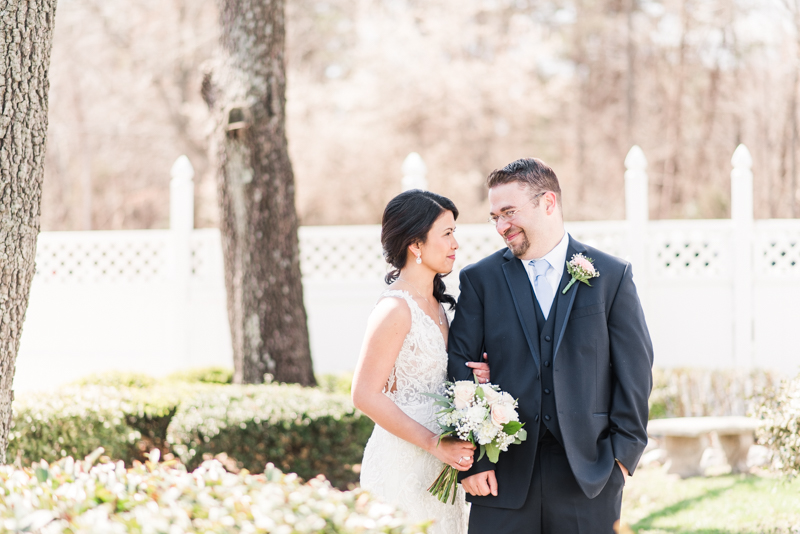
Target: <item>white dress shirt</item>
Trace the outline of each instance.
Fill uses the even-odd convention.
[[[565,269],[567,252],[569,241],[569,234],[565,232],[561,241],[549,252],[541,258],[534,258],[537,260],[542,259],[546,259],[551,266],[545,277],[546,281],[552,287],[553,301],[557,296],[557,292]],[[531,284],[535,291],[535,286],[534,282],[536,275],[535,271],[529,260],[524,260],[520,259],[528,275]],[[546,320],[552,307],[552,303],[543,303],[539,302]]]

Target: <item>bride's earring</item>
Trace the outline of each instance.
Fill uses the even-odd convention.
[[[423,263],[422,262],[421,257],[421,255],[417,255],[416,259],[416,263],[419,264]]]

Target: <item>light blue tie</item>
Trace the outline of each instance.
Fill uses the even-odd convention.
[[[554,295],[552,287],[546,278],[547,272],[552,268],[549,262],[545,259],[532,260],[528,263],[533,267],[535,275],[534,284],[534,288],[537,299],[544,316],[545,320],[548,318],[549,312],[552,306]]]

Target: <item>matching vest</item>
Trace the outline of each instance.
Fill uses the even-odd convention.
[[[557,292],[546,321],[531,286],[531,292],[535,307],[541,363],[540,373],[541,387],[541,411],[539,415],[539,422],[540,426],[539,433],[540,439],[545,433],[545,428],[549,431],[563,447],[563,440],[558,421],[558,415],[554,387],[554,375],[553,354],[555,342],[555,321],[557,305],[559,300]]]

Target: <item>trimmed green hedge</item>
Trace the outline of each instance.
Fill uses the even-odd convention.
[[[98,447],[103,447],[111,457],[121,459],[134,459],[142,434],[128,424],[128,416],[135,410],[118,388],[98,386],[71,386],[54,393],[40,393],[29,395],[20,395],[13,405],[13,415],[6,458],[8,462],[15,462],[25,464],[42,459],[54,461],[66,456],[84,457]]]
[[[351,393],[351,388],[353,377],[353,373],[340,373],[336,374],[324,374],[315,376],[319,388],[324,391],[331,393],[337,393],[349,396]]]
[[[800,374],[793,379],[784,381],[766,395],[762,403],[755,411],[755,416],[762,420],[762,425],[756,432],[759,442],[767,446],[772,452],[773,467],[793,477],[800,475]]]
[[[85,386],[69,386],[52,392],[22,395],[14,402],[7,457],[9,462],[19,460],[22,464],[42,459],[53,461],[66,456],[83,457],[102,445],[109,457],[130,462],[134,460],[144,461],[146,451],[157,448],[165,453],[169,452],[167,442],[168,426],[184,396],[194,394],[189,386],[178,387],[128,388],[89,385]]]
[[[172,449],[189,468],[197,466],[204,459],[223,453],[236,460],[239,466],[253,472],[260,472],[268,461],[285,471],[292,471],[306,479],[322,472],[339,487],[356,482],[358,478],[352,467],[360,463],[364,447],[374,425],[370,419],[354,410],[347,396],[326,393],[319,390],[287,385],[263,385],[259,386],[230,386],[205,389],[184,402],[170,425],[169,436]]]
[[[233,369],[222,367],[213,367],[197,368],[179,371],[167,376],[164,380],[166,382],[206,383],[217,384],[231,384],[233,381]]]
[[[372,422],[354,409],[348,397],[324,392],[318,389],[287,385],[244,386],[176,383],[146,387],[70,386],[53,392],[23,395],[15,402],[7,459],[22,466],[41,459],[51,462],[66,456],[81,457],[102,446],[109,458],[125,461],[129,465],[135,460],[144,461],[147,451],[157,447],[163,455],[174,454],[192,468],[208,458],[223,452],[240,467],[254,473],[262,472],[267,461],[307,479],[323,473],[335,486],[344,488],[358,479],[354,466],[360,463],[363,450],[372,428]]]
[[[81,378],[72,383],[72,385],[81,386],[94,385],[112,387],[124,387],[143,388],[155,386],[157,383],[157,379],[147,374],[123,371],[107,371],[109,372],[94,373]]]

